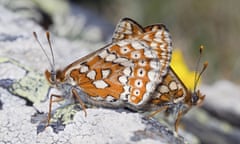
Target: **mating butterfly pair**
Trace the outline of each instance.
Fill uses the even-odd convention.
[[[87,104],[111,108],[122,108],[126,107],[135,111],[157,111],[163,108],[168,112],[177,114],[175,125],[176,131],[178,122],[182,115],[184,113],[193,105],[200,103],[205,98],[197,91],[189,92],[184,84],[170,66],[172,47],[172,41],[169,33],[166,27],[162,24],[156,24],[145,27],[144,28],[134,21],[128,18],[123,18],[118,24],[114,33],[112,40],[110,44],[74,62],[62,70],[55,70],[54,63],[54,59],[49,36],[47,32],[47,36],[51,50],[52,60],[47,56],[51,66],[51,71],[46,71],[45,74],[47,79],[52,86],[62,91],[62,95],[51,95],[50,99],[48,119],[48,124],[50,123],[52,104],[55,101],[66,100],[65,106],[68,104],[74,99],[78,100],[82,108],[86,114],[85,104]],[[58,100],[53,100],[53,96],[59,98]],[[34,35],[38,42],[36,32]],[[45,54],[46,56],[46,51],[42,48]]]

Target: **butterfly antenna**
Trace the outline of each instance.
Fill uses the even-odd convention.
[[[55,67],[55,60],[53,52],[53,50],[50,38],[50,34],[47,30],[46,35],[49,45],[51,51],[52,61],[52,70],[56,70],[54,69]]]
[[[54,70],[54,59],[53,57],[53,61],[52,63],[48,55],[47,54],[47,53],[43,47],[39,40],[36,32],[33,32],[33,34],[37,42],[41,48],[48,60],[50,64],[52,70],[53,68]],[[52,47],[51,49],[51,54],[52,52]],[[53,55],[53,54],[52,53],[52,55]]]
[[[200,54],[198,59],[195,71],[194,84],[194,92],[196,92],[196,90],[197,84],[198,84],[201,77],[201,76],[206,69],[208,65],[208,62],[206,62],[204,63],[202,68],[200,72],[199,71],[198,69],[199,69],[200,62],[202,55],[202,54],[204,47],[205,46],[201,45],[199,51]],[[199,74],[197,73],[199,72]]]
[[[206,70],[206,69],[208,65],[208,63],[209,62],[205,61],[201,70],[198,76],[196,81],[198,81],[195,83],[198,83],[200,79],[200,78],[205,70]],[[196,90],[196,85],[195,88]]]

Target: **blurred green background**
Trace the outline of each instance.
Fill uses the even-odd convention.
[[[143,26],[155,23],[164,23],[168,28],[171,33],[173,41],[173,47],[181,49],[187,64],[191,70],[195,69],[198,54],[198,49],[200,45],[204,45],[205,49],[202,60],[203,61],[207,60],[209,62],[209,66],[203,77],[202,77],[205,83],[211,84],[218,80],[226,79],[239,84],[240,80],[239,74],[240,72],[240,52],[239,48],[240,40],[240,1],[236,0],[203,0],[199,1],[187,0],[183,0],[179,1],[175,0],[137,0],[133,1],[127,0],[49,0],[23,0],[19,1],[11,0],[4,0],[2,1],[10,7],[14,7],[13,3],[20,3],[24,1],[30,1],[37,5],[40,10],[44,12],[45,18],[49,19],[48,24],[54,25],[57,18],[53,19],[59,15],[64,15],[63,13],[67,13],[71,8],[69,4],[76,6],[75,9],[79,7],[89,11],[99,18],[105,21],[111,25],[111,28],[107,26],[103,33],[113,32],[113,28],[122,17],[129,17],[133,19]],[[67,27],[62,28],[60,23],[58,29],[59,30],[64,29],[68,29],[72,26],[66,23]],[[92,28],[86,30],[85,26],[81,27],[85,29],[86,33],[91,33]],[[95,24],[98,25],[96,20],[89,15],[88,19],[95,20]],[[59,18],[64,20],[64,16]]]

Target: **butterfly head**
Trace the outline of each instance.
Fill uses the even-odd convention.
[[[52,44],[51,46],[50,36],[49,32],[46,32],[46,35],[50,49],[51,53],[51,60],[50,58],[47,54],[47,53],[40,42],[37,36],[36,32],[33,32],[33,34],[36,40],[40,46],[42,50],[47,58],[50,65],[51,69],[50,71],[46,70],[45,73],[46,78],[48,81],[52,86],[56,86],[63,81],[64,77],[63,76],[62,71],[58,70],[56,72],[55,65],[55,61],[53,53]]]
[[[190,99],[188,99],[189,106],[190,105],[198,105],[202,104],[203,101],[205,97],[205,95],[204,95],[199,91],[201,90],[196,90],[198,91],[190,92]]]
[[[59,78],[59,74],[60,74],[57,70],[57,72],[54,70],[49,70],[51,71],[47,70],[45,72],[45,76],[48,81],[51,85],[55,85],[60,82]]]

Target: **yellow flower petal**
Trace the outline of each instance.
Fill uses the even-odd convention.
[[[175,72],[178,76],[188,89],[189,89],[193,90],[194,86],[194,83],[195,71],[190,71],[186,64],[181,51],[179,49],[175,49],[173,52],[172,57],[171,66]]]

